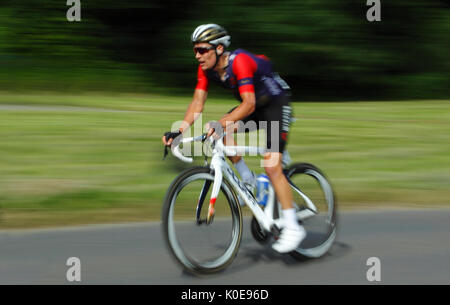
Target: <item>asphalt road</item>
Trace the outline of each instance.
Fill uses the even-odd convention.
[[[94,226],[46,230],[34,230],[0,231],[0,284],[148,284],[152,285],[169,284],[203,285],[208,284],[291,284],[295,285],[304,284],[450,284],[450,209],[434,210],[407,210],[346,212],[340,214],[340,231],[336,242],[328,254],[322,258],[299,262],[285,255],[280,255],[256,243],[251,236],[248,221],[245,226],[240,251],[231,266],[222,273],[200,278],[184,273],[170,258],[163,242],[159,223],[148,223]],[[76,257],[80,259],[81,282],[68,282],[66,276],[70,266],[65,265],[70,257]],[[370,257],[377,257],[380,262],[380,282],[367,281],[367,272],[372,266],[366,265]]]

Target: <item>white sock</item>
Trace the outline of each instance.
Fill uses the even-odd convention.
[[[283,209],[282,212],[284,217],[285,223],[287,228],[300,230],[300,226],[298,222],[298,218],[297,217],[295,208],[290,208],[292,209]]]
[[[239,173],[242,178],[243,181],[247,183],[252,183],[253,181],[253,175],[251,171],[246,164],[242,158],[241,159],[241,160],[234,164],[235,167]]]

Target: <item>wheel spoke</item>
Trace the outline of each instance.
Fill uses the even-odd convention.
[[[336,204],[334,194],[330,184],[321,171],[311,164],[302,163],[304,164],[295,164],[285,171],[288,180],[293,190],[294,199],[298,217],[307,232],[307,236],[296,251],[290,254],[295,257],[319,257],[325,254],[331,248],[336,236]]]
[[[240,242],[242,231],[242,218],[239,205],[236,198],[227,182],[223,181],[217,197],[215,219],[212,223],[204,225],[202,220],[206,219],[207,209],[202,208],[204,200],[211,194],[211,187],[214,177],[207,168],[195,168],[182,173],[175,181],[168,192],[165,200],[163,216],[163,225],[166,232],[165,236],[171,252],[175,258],[185,269],[194,273],[206,273],[215,272],[224,268],[234,259]],[[199,201],[191,200],[197,196]],[[195,204],[197,204],[196,212],[194,213]]]

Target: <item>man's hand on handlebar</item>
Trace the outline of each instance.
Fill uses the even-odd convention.
[[[182,134],[181,130],[179,130],[175,132],[166,132],[162,138],[162,142],[163,142],[165,146],[170,146],[175,138]]]
[[[208,122],[206,125],[206,129],[208,130],[207,135],[206,137],[209,138],[212,134],[213,136],[213,138],[217,140],[218,139],[223,136],[224,131],[222,126],[220,122]]]
[[[165,159],[168,154],[168,147],[172,145],[173,141],[183,133],[181,132],[183,131],[179,130],[175,132],[166,132],[162,138],[162,142],[164,143],[164,155],[163,159]]]

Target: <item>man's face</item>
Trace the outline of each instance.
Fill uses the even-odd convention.
[[[214,49],[212,45],[208,43],[198,43],[194,45],[194,51],[195,57],[198,61],[202,69],[202,70],[206,70],[210,69],[214,66],[216,59],[216,55]],[[210,48],[209,50],[207,49]]]

